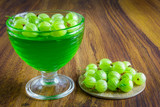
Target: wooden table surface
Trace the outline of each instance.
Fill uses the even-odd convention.
[[[124,106],[129,107],[158,107],[160,104],[160,37],[160,0],[18,0],[0,0],[0,107],[19,107],[23,106],[30,107],[51,107],[55,106],[59,107],[63,106],[72,107],[87,106],[118,107]],[[82,14],[85,18],[85,31],[83,40],[81,45],[78,51],[72,60],[65,66],[59,70],[59,73],[66,75],[72,78],[75,82],[76,86],[74,90],[71,94],[64,98],[56,100],[46,101],[35,100],[29,97],[25,93],[25,86],[27,82],[32,78],[41,74],[39,72],[28,65],[23,61],[19,57],[15,52],[10,43],[7,35],[5,22],[7,18],[5,16],[13,15],[20,12],[36,10],[52,10],[56,9],[71,10]],[[122,61],[126,60],[131,62],[134,68],[141,72],[145,73],[147,79],[146,83],[147,83],[145,90],[141,94],[129,99],[123,100],[108,100],[96,98],[89,95],[83,92],[80,88],[78,84],[78,76],[85,71],[78,70],[85,67],[88,63],[95,63],[102,58],[108,58],[114,61],[120,60]]]

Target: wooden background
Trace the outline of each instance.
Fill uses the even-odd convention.
[[[98,106],[107,107],[112,106],[119,107],[123,106],[130,107],[158,107],[160,104],[160,37],[160,0],[18,0],[0,0],[0,107],[19,107],[23,106],[30,107],[51,107],[55,106],[59,107],[63,106],[72,107],[87,106],[100,107]],[[71,10],[81,14],[85,16],[86,22],[84,38],[79,50],[71,61],[65,66],[59,70],[59,73],[66,75],[72,78],[76,82],[76,87],[74,91],[68,96],[64,98],[56,100],[46,101],[41,101],[32,99],[25,95],[25,86],[27,82],[32,78],[41,74],[29,66],[24,62],[20,59],[13,49],[11,45],[7,36],[6,27],[5,22],[7,18],[4,16],[15,14],[21,12],[35,10],[53,10],[55,9]],[[145,89],[141,94],[129,99],[123,100],[111,100],[99,99],[91,96],[83,92],[78,85],[77,81],[79,76],[83,71],[78,70],[81,68],[85,68],[86,65],[90,63],[94,63],[104,57],[111,59],[113,61],[121,60],[122,61],[127,60],[131,62],[135,68],[141,72],[145,73],[147,80],[147,85]]]

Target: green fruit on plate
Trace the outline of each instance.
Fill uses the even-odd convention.
[[[103,70],[99,70],[95,72],[95,76],[94,76],[96,80],[107,80],[107,76],[105,72]]]
[[[124,63],[120,61],[116,61],[118,62],[114,62],[113,65],[113,71],[116,71],[121,74],[124,73],[124,72],[126,68]]]
[[[94,77],[88,76],[84,79],[84,81],[83,82],[86,87],[89,88],[93,88],[94,87],[96,83],[96,79]]]
[[[95,85],[95,89],[100,93],[105,92],[107,89],[107,82],[104,80],[100,80],[98,81],[97,81]]]
[[[134,83],[138,85],[143,85],[146,81],[146,76],[142,73],[136,73],[133,78]]]
[[[125,78],[123,79],[119,82],[119,86],[120,90],[124,92],[128,92],[132,90],[133,88],[133,84],[132,80],[128,79],[129,78]]]
[[[119,83],[119,79],[117,78],[112,78],[110,79],[109,79],[107,83],[108,85],[108,89],[112,91],[117,91],[117,90]]]

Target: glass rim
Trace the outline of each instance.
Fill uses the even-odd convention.
[[[17,31],[24,32],[40,33],[49,33],[58,31],[67,30],[71,29],[78,26],[83,25],[83,24],[85,20],[85,18],[80,14],[72,11],[64,10],[54,10],[52,11],[31,11],[23,12],[13,15],[7,19],[6,24],[8,28],[11,28]],[[69,12],[67,13],[72,12],[76,14],[81,17],[81,21],[77,24],[74,26],[62,29],[57,30],[45,31],[29,31],[21,29],[16,28],[12,26],[9,22],[12,18],[13,20],[13,17],[19,14],[30,13],[28,12],[36,13],[40,13],[51,12],[49,13],[54,12]]]

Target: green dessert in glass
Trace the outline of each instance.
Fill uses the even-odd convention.
[[[69,94],[73,91],[74,87],[74,83],[72,79],[63,75],[58,75],[56,70],[58,70],[71,60],[77,51],[80,45],[83,38],[84,28],[84,17],[77,13],[69,11],[65,11],[57,10],[59,11],[26,12],[18,14],[9,18],[6,23],[7,27],[7,31],[9,35],[9,38],[13,47],[22,60],[24,60],[27,64],[40,71],[41,71],[42,75],[34,78],[27,83],[26,87],[26,91],[28,95],[34,98],[39,99],[45,100],[56,99],[61,98]]]

